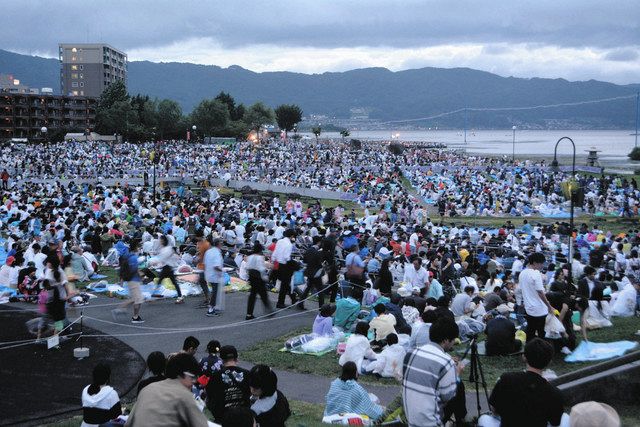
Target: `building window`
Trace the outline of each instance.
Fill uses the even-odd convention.
[[[83,73],[80,73],[79,76],[80,80],[81,79],[85,78],[83,77]]]
[[[84,91],[80,91],[80,96],[84,96]]]
[[[74,71],[78,69],[78,66],[76,65],[72,65],[71,68],[71,70],[75,70]]]
[[[73,88],[77,88],[78,86],[78,82],[74,82],[76,81],[72,82],[72,86]]]
[[[77,59],[77,58],[75,55],[71,57],[72,62],[73,61],[76,61]]]
[[[83,65],[79,65],[79,69],[82,70],[83,70]]]
[[[71,78],[74,79],[78,79],[78,73],[71,73]]]
[[[78,91],[72,91],[72,95],[74,96],[78,96]]]
[[[73,47],[75,48],[72,48],[71,51],[75,53],[76,51],[77,53],[77,48]]]
[[[82,87],[84,87],[84,82],[80,82],[79,86]]]

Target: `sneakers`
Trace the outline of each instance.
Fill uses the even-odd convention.
[[[284,304],[277,304],[276,307],[278,309],[282,309],[286,308],[286,305]]]
[[[206,314],[207,317],[212,317],[219,316],[220,313],[217,310],[213,309],[208,309],[208,310]]]
[[[136,324],[144,323],[144,320],[139,316],[135,317],[132,317],[131,322],[131,323]]]
[[[184,303],[184,297],[178,297],[175,302],[176,304],[180,304]]]
[[[255,316],[253,315],[247,314],[245,318],[245,320],[251,320],[255,319]]]
[[[572,352],[568,347],[565,346],[560,350],[562,354],[568,355],[572,353]]]
[[[208,301],[203,301],[194,308],[198,308],[197,309],[207,308],[209,305]]]

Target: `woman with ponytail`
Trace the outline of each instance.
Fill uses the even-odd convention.
[[[100,425],[116,418],[121,414],[121,404],[118,394],[109,384],[111,372],[110,365],[100,363],[95,366],[93,371],[91,384],[84,388],[82,393],[83,421],[80,427],[97,427]]]

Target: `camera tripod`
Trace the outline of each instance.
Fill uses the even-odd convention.
[[[462,362],[470,353],[470,363],[469,382],[475,384],[475,389],[477,408],[477,414],[479,417],[481,413],[480,390],[481,385],[487,402],[489,401],[489,396],[482,366],[478,352],[478,343],[477,345],[478,334],[472,336],[471,340],[468,345],[461,359]]]

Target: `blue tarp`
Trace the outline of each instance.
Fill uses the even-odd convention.
[[[574,351],[564,359],[567,362],[583,362],[604,360],[624,355],[628,351],[637,347],[639,343],[630,341],[620,341],[605,343],[598,343],[582,341]]]

